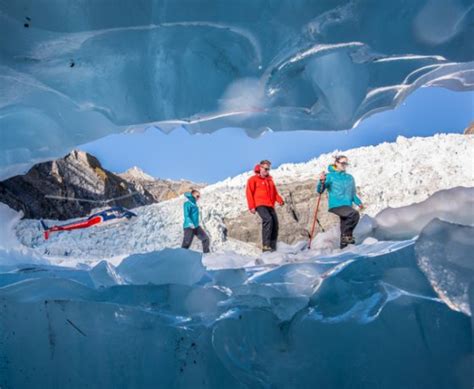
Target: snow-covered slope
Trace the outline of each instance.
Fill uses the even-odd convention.
[[[384,143],[377,146],[365,147],[344,151],[351,161],[350,171],[355,177],[361,198],[367,207],[366,214],[373,216],[384,208],[404,206],[424,200],[436,191],[457,186],[474,186],[474,172],[466,166],[466,161],[474,161],[474,136],[452,134],[421,138],[409,138],[399,137],[395,143]],[[137,208],[138,218],[125,224],[54,235],[47,243],[43,239],[37,221],[23,221],[18,224],[16,232],[21,242],[36,249],[40,253],[55,257],[61,262],[67,262],[70,257],[95,262],[104,258],[120,258],[131,253],[148,252],[165,248],[179,246],[182,235],[182,199],[174,199],[163,203]],[[210,234],[214,251],[232,250],[242,254],[257,254],[257,248],[241,242],[225,239],[223,219],[235,217],[246,210],[244,187],[250,171],[202,189],[201,203],[204,225]],[[277,183],[314,179],[331,162],[335,152],[321,156],[306,163],[282,165],[271,173]]]

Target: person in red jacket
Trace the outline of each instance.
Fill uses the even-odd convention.
[[[280,206],[284,205],[284,201],[279,194],[272,178],[270,175],[271,162],[267,160],[262,160],[254,169],[255,175],[250,178],[247,183],[246,194],[249,211],[253,214],[258,213],[262,221],[262,252],[276,251],[278,233],[278,218],[274,208],[277,202]]]

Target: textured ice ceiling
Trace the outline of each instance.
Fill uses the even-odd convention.
[[[473,89],[474,79],[474,8],[472,0],[279,0],[73,0],[0,0],[0,166],[11,165],[58,154],[71,147],[116,131],[153,125],[167,132],[181,124],[191,132],[209,132],[227,126],[243,127],[252,135],[268,128],[275,130],[336,130],[350,128],[367,115],[396,105],[415,89],[422,86],[439,85],[458,90]]]

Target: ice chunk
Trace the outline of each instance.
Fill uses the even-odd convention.
[[[205,269],[201,261],[201,254],[194,251],[182,249],[163,249],[165,250],[143,254],[136,254],[128,257],[118,266],[117,270],[119,274],[127,283],[138,284],[146,284],[150,283],[158,285],[163,284],[173,284],[192,285],[198,282],[205,274]]]
[[[282,296],[311,296],[321,283],[321,275],[327,268],[323,265],[314,263],[295,263],[293,264],[286,264],[265,272],[257,274],[249,279],[247,283],[255,283],[259,284],[270,285],[277,290],[279,290]]]
[[[469,289],[474,283],[474,227],[454,224],[435,219],[424,228],[416,243],[416,255],[420,267],[426,275],[434,289],[438,294],[451,308],[469,315],[473,315],[469,303]]]
[[[351,261],[347,261],[346,265],[337,270],[324,274],[324,280],[311,298],[311,303],[314,307],[311,312],[311,318],[325,322],[332,323],[344,321],[355,321],[363,323],[373,321],[380,313],[388,301],[395,300],[404,295],[415,296],[419,298],[434,299],[435,295],[421,272],[417,267],[414,252],[414,245],[410,244],[397,250],[391,251],[375,256],[362,256]]]
[[[231,287],[244,284],[247,279],[247,272],[243,269],[222,269],[220,270],[208,271],[213,283],[220,286]]]
[[[132,387],[173,387],[180,373],[180,369],[185,352],[189,350],[192,339],[192,333],[178,324],[177,319],[133,307],[90,301],[52,300],[27,302],[9,301],[0,297],[1,301],[0,329],[2,345],[0,349],[0,386],[5,387],[40,387],[44,388],[59,387],[85,387],[98,384],[105,388]],[[43,284],[42,289],[48,289],[47,284]]]
[[[372,234],[379,240],[400,240],[409,239],[419,234],[426,225],[432,220],[437,218],[454,223],[467,225],[474,224],[474,188],[457,187],[452,189],[442,190],[437,192],[424,201],[411,205],[398,208],[387,208],[376,215],[375,220],[375,227]]]
[[[0,297],[11,301],[20,302],[35,302],[49,300],[86,300],[93,299],[96,295],[95,291],[77,282],[67,279],[45,278],[40,278],[36,279],[30,279],[19,282],[0,288]]]
[[[101,287],[106,287],[123,283],[123,280],[117,272],[116,268],[111,264],[106,261],[101,261],[88,272],[96,288]]]
[[[87,270],[72,269],[65,267],[43,265],[31,264],[26,264],[24,265],[19,265],[8,267],[4,267],[4,270],[0,269],[0,287],[26,280],[33,279],[44,279],[42,278],[51,279],[65,279],[74,281],[82,284],[88,287],[95,287],[90,274]]]
[[[241,268],[250,264],[255,264],[255,259],[250,256],[246,255],[240,255],[234,252],[228,251],[227,250],[223,252],[213,253],[208,254],[203,257],[203,262],[206,267],[210,269],[236,268]]]
[[[278,325],[278,320],[271,312],[254,309],[252,310],[236,310],[218,322],[213,330],[213,348],[225,367],[235,375],[241,383],[248,387],[271,387],[271,376],[270,372],[278,369],[279,356],[286,348],[284,337]]]
[[[219,311],[219,303],[228,298],[227,294],[216,287],[191,286],[174,284],[160,285],[146,284],[148,285],[121,285],[108,288],[104,288],[100,290],[100,301],[111,302],[118,304],[138,307],[142,307],[150,311],[165,313],[179,317],[200,316],[209,316],[214,317]]]
[[[338,226],[332,228],[327,231],[318,233],[312,241],[311,245],[311,249],[323,253],[329,253],[336,249],[340,248],[340,231]]]

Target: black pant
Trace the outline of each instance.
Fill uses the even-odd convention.
[[[260,206],[255,209],[262,220],[262,240],[263,246],[269,247],[273,250],[276,250],[278,235],[279,226],[278,219],[276,212],[273,207]]]
[[[348,236],[352,237],[354,230],[360,218],[359,212],[351,207],[349,206],[342,206],[329,209],[329,212],[336,214],[340,219],[340,226],[341,236]]]
[[[194,236],[198,236],[196,237],[201,240],[203,248],[203,252],[205,253],[209,253],[210,251],[209,247],[210,243],[209,237],[208,236],[204,230],[199,226],[199,227],[192,229],[194,228],[185,228],[184,231],[184,235],[183,239],[182,248],[189,249],[192,243]]]

